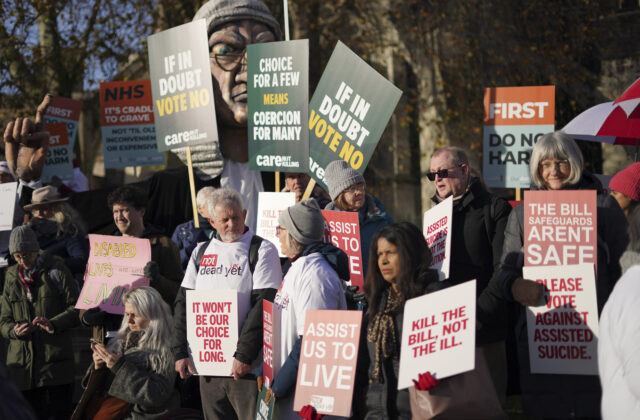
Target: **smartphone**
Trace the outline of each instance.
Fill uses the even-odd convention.
[[[92,344],[96,345],[98,344],[102,344],[102,342],[92,337],[92,338],[89,339]]]

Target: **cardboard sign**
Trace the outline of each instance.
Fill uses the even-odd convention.
[[[158,151],[164,151],[218,140],[210,64],[208,39],[205,21],[201,19],[196,21],[175,27],[149,36],[148,41],[151,85],[153,100],[155,125]]]
[[[305,328],[302,340],[302,344],[294,402],[294,411],[300,411],[304,405],[312,405],[318,413],[347,417],[351,416],[351,408],[356,370],[356,366],[363,311],[315,310],[308,310],[305,317]]]
[[[544,284],[546,291],[544,297],[545,304],[537,307],[527,307],[527,321],[530,367],[532,373],[561,374],[598,375],[597,354],[597,342],[599,333],[597,301],[594,268],[593,263],[555,267],[523,267],[523,277]]]
[[[323,188],[328,189],[324,179],[324,170],[330,162],[341,159],[349,163],[352,168],[363,174],[379,140],[400,98],[402,92],[349,49],[346,45],[339,41],[336,46],[321,78],[309,105],[309,130],[310,174]]]
[[[488,186],[493,187],[520,188],[528,188],[530,184],[529,161],[533,147],[540,137],[547,133],[554,131],[555,91],[555,86],[532,86],[528,87],[502,87],[485,89],[484,104],[483,163],[483,177]]]
[[[524,240],[525,266],[536,266],[541,265],[550,266],[588,263],[595,264],[597,260],[597,199],[595,190],[560,190],[556,191],[524,191]]]
[[[256,234],[273,243],[276,247],[280,257],[286,257],[281,250],[281,244],[278,236],[276,233],[276,228],[278,225],[278,216],[289,207],[295,205],[295,193],[291,192],[259,192],[258,201],[258,217]]]
[[[152,99],[151,94],[151,85],[149,80],[141,80],[137,81],[121,81],[100,83],[101,128],[105,168],[120,168],[130,166],[143,166],[164,165],[165,161],[164,154],[157,152]]]
[[[13,227],[13,220],[15,208],[16,198],[17,182],[12,182],[8,183],[0,184],[0,202],[5,203],[0,208],[0,231],[11,231]]]
[[[452,227],[453,197],[451,196],[424,213],[423,230],[423,234],[430,249],[432,256],[432,261],[430,268],[438,271],[439,280],[446,280],[449,276],[450,266]]]
[[[281,328],[280,324],[281,320],[280,309],[271,302],[263,299],[263,383],[265,387],[270,388],[273,381],[282,363],[280,359],[281,350],[280,349],[280,340],[279,340]]]
[[[67,133],[67,124],[63,123],[53,123],[51,124],[46,124],[45,129],[50,133],[49,144],[49,148],[41,176],[41,180],[46,183],[51,181],[54,175],[63,180],[70,180],[74,178],[73,167],[73,148],[69,141]]]
[[[346,253],[349,259],[350,281],[351,285],[358,286],[360,291],[362,291],[364,282],[362,262],[359,221],[357,212],[347,212],[341,211],[321,210],[325,221],[323,242],[331,243]]]
[[[149,280],[143,276],[144,267],[151,259],[151,247],[148,239],[134,238],[117,236],[89,234],[90,253],[84,278],[84,284],[78,300],[75,307],[79,309],[87,309],[98,306],[103,311],[115,314],[124,314],[124,305],[122,298],[126,292],[132,288],[149,285]]]
[[[268,387],[263,386],[257,396],[255,420],[271,420],[273,416],[275,403],[276,398],[272,397],[268,403],[264,402],[268,388]]]
[[[197,371],[197,375],[216,376],[230,376],[238,339],[238,306],[236,290],[186,290],[187,325],[187,337],[190,357]]]
[[[418,374],[429,371],[437,380],[475,369],[476,290],[476,280],[471,280],[464,283],[408,300],[405,305],[402,330],[401,350],[398,380],[398,390],[413,386],[412,379],[418,379]]]
[[[307,172],[309,155],[308,106],[309,40],[299,40],[253,44],[247,46],[247,80],[248,102],[249,166],[251,170],[294,172]]]
[[[71,150],[73,150],[77,136],[78,126],[83,102],[60,96],[54,96],[51,101],[44,118],[45,124],[64,123],[67,129],[67,135]]]

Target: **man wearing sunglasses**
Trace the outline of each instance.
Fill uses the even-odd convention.
[[[432,199],[436,204],[453,195],[454,205],[453,210],[450,270],[449,283],[459,284],[472,279],[477,279],[477,344],[483,348],[499,399],[504,402],[506,390],[506,362],[504,342],[506,334],[506,307],[495,282],[495,276],[499,270],[505,228],[511,208],[508,202],[488,192],[479,178],[472,176],[467,157],[462,149],[455,147],[445,147],[435,151],[430,162],[430,171],[426,177],[435,184],[436,192]]]

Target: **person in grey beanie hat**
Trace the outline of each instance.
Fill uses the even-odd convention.
[[[362,254],[362,266],[363,274],[366,275],[369,258],[369,250],[372,237],[376,230],[383,226],[393,223],[393,219],[386,213],[380,200],[367,193],[364,177],[358,172],[350,167],[348,163],[342,160],[337,160],[329,163],[325,169],[325,179],[332,201],[325,206],[325,210],[333,210],[357,212],[360,226],[360,238]]]
[[[322,241],[324,232],[324,219],[320,209],[315,199],[310,198],[287,208],[284,212],[281,213],[278,219],[278,223],[286,229],[296,241],[303,245],[307,245],[318,241]]]
[[[277,40],[281,38],[281,31],[279,23],[273,16],[266,5],[261,0],[212,0],[205,3],[197,12],[192,21],[200,19],[205,19],[207,26],[207,32],[209,36],[219,26],[225,23],[237,20],[248,19],[257,21],[262,23],[269,27],[276,36]]]
[[[26,252],[30,251],[35,252],[39,251],[40,247],[35,233],[28,225],[15,227],[11,232],[9,243],[9,250],[11,254]]]

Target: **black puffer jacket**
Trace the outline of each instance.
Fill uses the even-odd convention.
[[[586,417],[600,417],[601,388],[597,376],[531,374],[530,370],[526,318],[526,308],[520,305],[515,328],[520,369],[523,404],[527,414],[543,417],[563,418]],[[597,270],[596,283],[598,310],[601,311],[617,280],[621,274],[619,260],[627,245],[626,219],[616,200],[606,194],[600,182],[590,173],[584,171],[578,183],[567,188],[574,190],[594,190],[598,191],[597,200]],[[523,246],[524,242],[524,204],[519,204],[510,215],[506,228],[501,270],[498,277],[497,282],[505,298],[512,300],[511,287],[515,279],[522,276],[522,268],[524,264]]]

